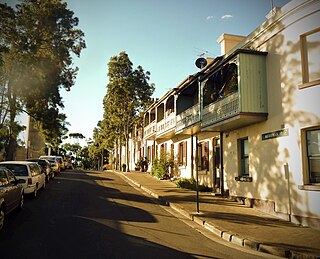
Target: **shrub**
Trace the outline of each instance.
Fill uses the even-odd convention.
[[[193,178],[190,179],[182,178],[177,181],[176,182],[176,186],[179,188],[183,188],[187,189],[196,190],[196,180]],[[199,191],[206,192],[211,191],[211,188],[208,187],[203,185],[199,185],[198,188]]]
[[[169,155],[168,154],[160,157],[160,160],[159,158],[155,158],[152,162],[152,164],[151,175],[152,175],[160,179],[168,179],[169,177],[169,167],[172,166],[173,162]]]

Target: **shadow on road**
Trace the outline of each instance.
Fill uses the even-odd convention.
[[[151,214],[141,208],[115,203],[113,199],[119,199],[143,202],[150,202],[147,197],[123,193],[117,189],[98,185],[95,181],[114,181],[106,177],[100,177],[96,175],[88,175],[84,173],[63,172],[47,185],[47,189],[41,192],[36,199],[26,199],[24,211],[18,213],[14,213],[8,218],[6,226],[0,234],[1,258],[156,258],[192,258],[192,256],[169,247],[152,242],[140,237],[124,233],[120,222],[147,222],[152,223],[158,221]]]

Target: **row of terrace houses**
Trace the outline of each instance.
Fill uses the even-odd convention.
[[[269,13],[265,22],[247,37],[224,34],[217,40],[221,46],[221,55],[209,61],[207,65],[196,74],[189,76],[178,85],[156,101],[145,111],[144,128],[132,137],[130,154],[131,170],[141,156],[148,158],[150,172],[153,159],[164,153],[168,153],[175,158],[178,166],[173,174],[180,177],[193,178],[198,174],[199,184],[211,187],[213,193],[228,195],[249,205],[294,222],[320,228],[320,61],[320,0],[293,0],[281,8],[275,8]]]

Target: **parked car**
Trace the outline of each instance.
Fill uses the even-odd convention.
[[[67,169],[73,169],[73,164],[72,166],[71,159],[70,158],[66,158],[64,161],[65,167]]]
[[[57,156],[57,159],[60,164],[60,168],[62,171],[66,169],[65,166],[63,159],[61,156]]]
[[[59,161],[56,156],[40,156],[39,159],[45,159],[49,161],[51,165],[51,167],[55,174],[56,176],[61,170],[61,166]]]
[[[6,215],[11,212],[16,208],[21,209],[23,208],[24,200],[24,192],[23,187],[21,184],[25,183],[25,180],[17,179],[11,171],[4,167],[0,167],[0,231],[3,227],[5,222]]]
[[[28,161],[34,162],[38,163],[41,167],[41,170],[45,173],[46,177],[46,181],[48,182],[49,180],[54,178],[55,174],[53,170],[49,161],[45,159],[31,158],[25,160]]]
[[[32,194],[34,198],[35,196],[36,198],[38,192],[41,188],[45,189],[46,186],[45,175],[41,170],[41,168],[38,164],[34,162],[22,161],[6,161],[4,162],[0,162],[0,167],[5,167],[12,171],[16,178],[25,180],[25,183],[22,184],[24,191],[25,194]]]

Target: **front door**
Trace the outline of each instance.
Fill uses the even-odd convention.
[[[213,192],[216,193],[221,193],[220,184],[220,176],[221,168],[220,149],[220,139],[219,137],[215,137],[213,140],[213,181]]]

